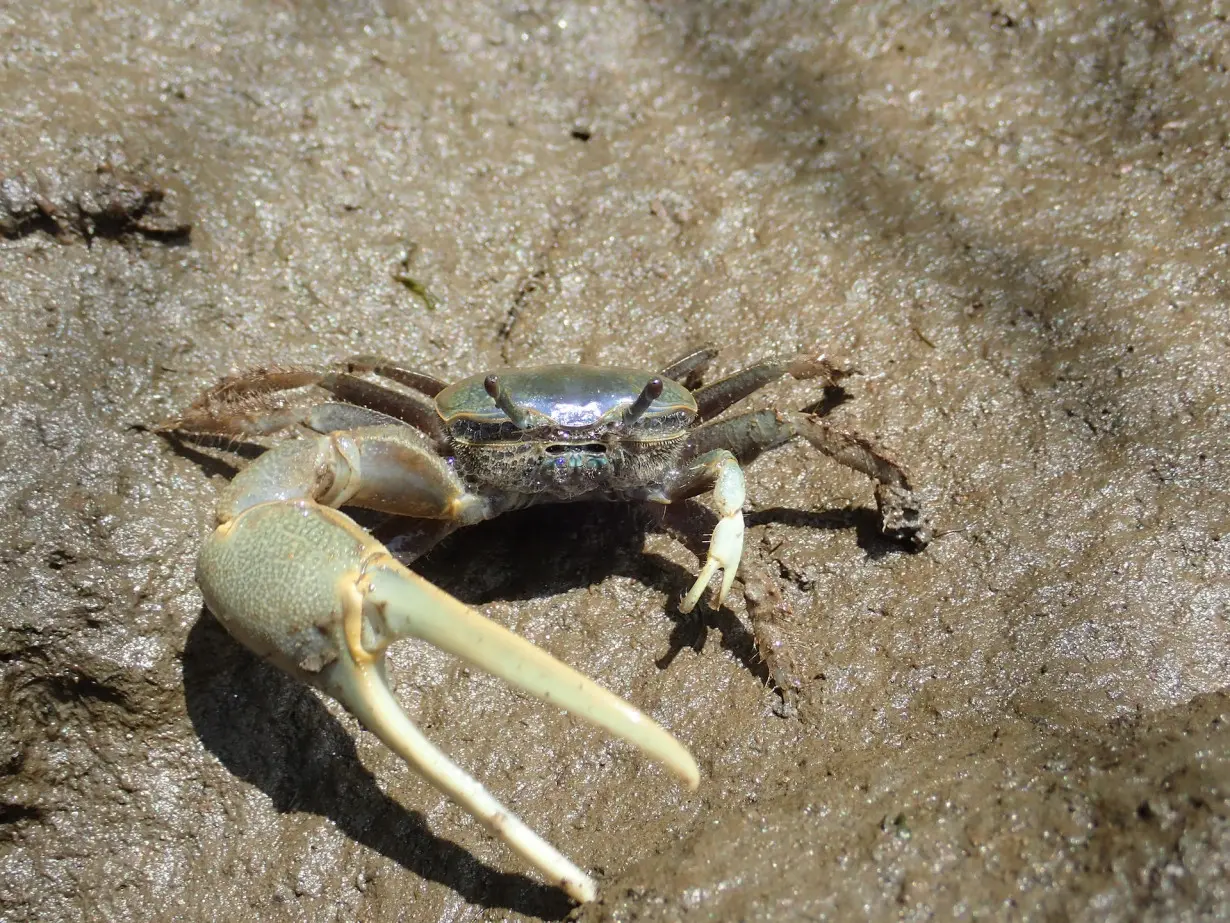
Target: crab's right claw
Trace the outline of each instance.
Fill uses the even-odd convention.
[[[745,490],[743,473],[733,454],[726,450],[716,450],[703,458],[702,473],[713,480],[715,506],[720,517],[711,538],[706,561],[696,580],[679,605],[680,612],[690,614],[714,575],[721,570],[723,578],[714,601],[717,608],[722,606],[733,584],[741,560],[745,531],[742,508],[745,500]]]
[[[588,876],[516,818],[479,784],[426,739],[395,702],[383,675],[384,648],[392,641],[407,636],[420,638],[625,739],[665,765],[693,789],[699,784],[699,770],[690,753],[660,726],[626,702],[518,636],[488,620],[396,562],[383,546],[342,513],[308,500],[266,502],[252,507],[218,528],[200,553],[197,576],[210,609],[246,646],[337,698],[371,731],[437,787],[459,803],[547,877],[579,901],[593,900],[596,888]]]

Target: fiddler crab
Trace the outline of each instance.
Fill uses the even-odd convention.
[[[744,477],[740,464],[800,436],[825,455],[872,478],[884,533],[921,549],[931,532],[904,469],[867,440],[805,412],[758,410],[716,420],[741,399],[783,376],[834,384],[850,372],[810,355],[764,361],[709,385],[700,380],[718,351],[702,347],[658,371],[576,365],[549,365],[476,375],[451,384],[384,360],[363,356],[326,369],[264,368],[224,379],[159,431],[200,442],[273,436],[295,428],[303,437],[279,443],[232,479],[217,505],[216,528],[199,553],[196,575],[207,605],[230,633],[254,652],[336,699],[401,758],[508,844],[550,882],[579,902],[594,900],[597,886],[587,874],[529,828],[426,738],[396,703],[386,676],[385,649],[398,638],[419,638],[629,742],[695,789],[700,775],[694,757],[670,733],[631,705],[415,574],[338,508],[363,508],[416,519],[424,531],[418,547],[399,556],[408,561],[453,531],[534,504],[578,501],[643,501],[667,505],[711,490],[718,519],[702,569],[678,608],[689,613],[718,571],[717,607],[726,599],[739,569],[744,540]],[[745,590],[754,636],[772,680],[784,691],[793,681],[784,666],[775,613],[748,581]],[[328,394],[307,407],[283,399],[284,393],[309,388]]]

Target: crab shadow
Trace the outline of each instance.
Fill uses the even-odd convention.
[[[520,874],[502,872],[478,860],[464,848],[432,833],[423,815],[388,797],[359,759],[353,738],[313,691],[256,657],[232,639],[207,609],[189,632],[183,656],[183,678],[188,716],[201,742],[232,774],[264,791],[279,813],[308,812],[325,817],[350,838],[423,878],[446,885],[473,904],[551,920],[563,920],[573,905],[563,892]]]
[[[595,585],[612,576],[625,576],[667,597],[663,615],[673,621],[665,653],[656,661],[659,668],[668,668],[684,648],[701,652],[711,632],[717,632],[722,647],[765,686],[771,679],[756,649],[753,634],[729,602],[716,610],[710,606],[711,592],[693,612],[685,615],[677,608],[682,594],[692,585],[697,573],[657,553],[644,551],[645,536],[652,532],[664,532],[676,538],[701,561],[718,517],[706,506],[692,500],[668,506],[598,503],[547,505],[517,511],[451,535],[411,565],[418,574],[475,608],[494,601],[524,601],[549,598],[571,590]],[[774,507],[745,515],[748,527],[776,523],[818,530],[855,529],[858,543],[870,560],[908,551],[880,533],[878,515],[872,509],[808,511]],[[391,541],[402,527],[394,520],[375,530],[378,538]],[[745,554],[744,567],[766,567],[768,563]]]
[[[668,531],[703,558],[705,540],[717,519],[708,509],[689,501],[664,510],[627,504],[585,503],[540,506],[518,511],[456,533],[413,563],[414,571],[475,608],[494,601],[525,601],[546,599],[574,589],[596,585],[613,576],[627,577],[667,597],[662,616],[672,622],[666,653],[655,661],[660,669],[668,668],[683,648],[701,651],[711,631],[717,631],[721,645],[751,673],[767,684],[769,676],[757,656],[752,634],[729,606],[714,610],[703,603],[687,615],[678,610],[679,597],[697,577],[695,573],[662,555],[644,551],[645,536],[651,532]]]

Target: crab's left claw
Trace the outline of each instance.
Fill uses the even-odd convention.
[[[396,562],[384,547],[343,514],[305,498],[257,503],[220,525],[202,549],[196,574],[209,607],[230,632],[256,652],[335,697],[382,741],[567,893],[581,902],[595,898],[595,884],[586,874],[525,825],[422,735],[394,700],[384,676],[384,650],[391,641],[408,636],[419,638],[622,737],[665,765],[693,789],[699,784],[698,767],[689,752],[660,726],[626,702],[518,636],[487,619]]]

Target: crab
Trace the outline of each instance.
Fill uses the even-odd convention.
[[[707,386],[700,381],[718,350],[705,346],[657,371],[577,365],[550,365],[478,374],[452,384],[376,357],[359,357],[324,368],[262,368],[224,379],[159,431],[200,442],[270,438],[294,429],[301,437],[279,442],[231,480],[216,506],[216,527],[199,552],[196,577],[208,607],[235,638],[288,673],[332,696],[415,770],[471,814],[547,880],[581,903],[595,899],[596,887],[591,877],[528,827],[426,738],[397,704],[386,676],[385,649],[398,638],[419,638],[631,743],[695,790],[701,777],[695,759],[669,732],[621,698],[429,583],[405,565],[454,530],[530,505],[576,501],[641,501],[666,505],[712,491],[717,520],[700,573],[678,605],[683,614],[694,608],[715,576],[722,574],[713,602],[723,605],[739,570],[744,540],[744,465],[761,453],[801,437],[829,458],[872,478],[884,533],[920,549],[930,540],[930,528],[904,468],[862,436],[838,430],[816,415],[800,411],[756,410],[722,418],[724,410],[784,375],[834,386],[851,372],[812,354],[765,360]],[[754,638],[772,681],[786,695],[793,686],[776,623],[782,608],[744,578]],[[397,557],[340,509],[358,507],[417,520],[417,539]],[[285,396],[309,388],[329,396],[305,406]]]

